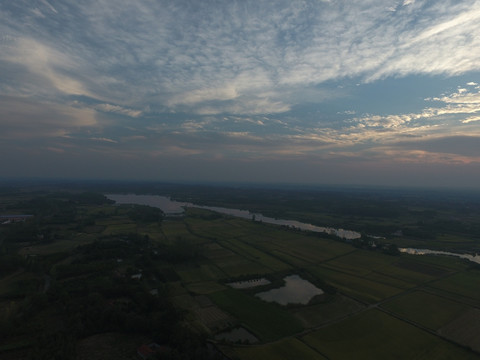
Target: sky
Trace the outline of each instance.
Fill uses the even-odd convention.
[[[79,0],[0,0],[0,178],[30,177],[178,181],[419,186],[480,187],[480,25],[480,1],[472,0],[253,0]]]

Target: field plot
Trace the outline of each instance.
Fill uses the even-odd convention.
[[[227,287],[222,285],[217,282],[211,281],[208,281],[204,282],[198,282],[187,284],[185,286],[187,290],[193,293],[198,294],[209,294],[220,291],[227,289],[225,288]]]
[[[225,277],[225,273],[218,268],[212,264],[204,263],[199,264],[183,264],[176,266],[175,270],[184,283],[205,282],[205,281],[214,280]]]
[[[109,225],[103,230],[102,234],[107,236],[114,235],[122,235],[132,233],[136,233],[137,229],[137,225],[134,223],[130,223],[120,222],[120,223]]]
[[[38,275],[29,272],[19,271],[9,275],[1,279],[0,280],[0,299],[7,299],[22,298],[28,294],[37,291],[43,284],[43,279]]]
[[[201,234],[202,237],[210,238],[212,240],[221,240],[228,239],[235,237],[243,236],[248,233],[249,230],[247,230],[242,226],[238,225],[242,222],[246,222],[246,220],[229,218],[220,217],[220,218],[213,220],[185,219],[186,223],[194,234]]]
[[[205,242],[205,240],[196,236],[190,232],[186,225],[183,221],[175,220],[170,220],[162,222],[162,232],[169,242],[172,242],[180,239],[185,240],[189,240],[194,242],[200,244]]]
[[[467,346],[480,353],[480,310],[476,309],[472,309],[469,311],[465,312],[460,316],[440,329],[439,333],[448,338],[460,344]]]
[[[458,299],[467,298],[468,303],[479,304],[480,306],[480,288],[479,283],[480,275],[480,271],[476,270],[469,271],[464,271],[453,275],[430,284],[428,285],[434,289],[438,289],[450,296]]]
[[[363,305],[342,295],[337,294],[328,302],[293,309],[291,312],[295,317],[301,321],[302,325],[306,328],[312,328],[341,318],[346,315],[355,313],[365,308]]]
[[[459,303],[422,291],[416,291],[401,296],[385,303],[381,307],[402,317],[420,324],[433,330],[436,330],[452,321],[461,314],[467,311],[468,307]]]
[[[361,360],[382,359],[477,359],[477,355],[406,323],[392,317],[378,310],[370,310],[342,322],[306,335],[302,339],[308,344],[331,359]]]
[[[230,315],[221,310],[218,306],[212,305],[208,306],[196,307],[194,311],[197,318],[202,324],[208,328],[213,331],[226,328],[235,321]]]
[[[267,274],[272,272],[272,270],[256,262],[247,259],[241,256],[234,255],[236,256],[225,257],[227,258],[218,259],[214,262],[227,276],[233,278],[241,276],[255,275],[262,274]]]
[[[424,261],[418,261],[421,259],[417,259],[409,258],[411,259],[402,258],[394,264],[397,267],[408,270],[427,275],[433,277],[441,277],[450,274],[451,270],[436,265],[430,264]]]
[[[313,274],[339,289],[342,292],[356,299],[369,303],[377,302],[386,298],[400,293],[403,290],[392,286],[355,276],[319,266],[308,268]]]
[[[385,274],[382,268],[381,270],[377,271],[373,271],[363,277],[366,279],[376,282],[391,286],[401,289],[408,289],[414,287],[415,285],[414,283],[410,282],[394,277]]]
[[[316,264],[341,255],[354,251],[354,248],[348,245],[338,242],[333,242],[330,240],[312,236],[306,236],[299,233],[296,238],[288,239],[275,239],[267,244],[262,244],[262,248],[273,253],[279,258],[289,263],[300,267],[306,265],[307,263]]]
[[[151,240],[156,241],[162,242],[165,241],[165,236],[163,232],[163,227],[158,224],[147,224],[140,227],[139,228],[139,232],[143,234],[148,235]]]
[[[233,359],[248,360],[269,360],[267,359],[284,360],[298,359],[305,360],[324,360],[325,358],[317,352],[300,341],[294,338],[290,338],[278,342],[262,345],[243,347],[237,347],[233,349],[229,348],[224,348],[225,353]]]
[[[91,235],[83,234],[84,235],[77,236],[70,240],[61,240],[50,243],[45,244],[33,245],[22,248],[18,253],[24,256],[33,255],[43,256],[51,254],[71,251],[75,249],[76,247],[90,243],[94,241],[95,237]]]
[[[392,263],[398,259],[392,256],[386,256],[382,254],[364,250],[357,250],[355,251],[326,262],[322,264],[322,266],[339,270],[350,273],[357,276],[367,275],[374,270],[378,270]]]
[[[464,270],[469,267],[469,263],[462,259],[456,257],[446,256],[440,256],[430,255],[422,256],[406,254],[403,254],[401,258],[407,261],[412,261],[416,263],[426,264],[434,266],[438,268],[444,269],[446,271]]]
[[[265,302],[239,291],[231,289],[215,293],[209,296],[220,308],[231,314],[240,321],[259,338],[264,341],[269,341],[297,333],[303,329],[299,321],[286,310],[277,305]]]
[[[436,277],[423,272],[422,269],[424,264],[411,261],[404,263],[403,258],[402,260],[403,255],[399,258],[397,258],[397,262],[391,264],[382,268],[381,273],[387,276],[407,282],[412,284],[419,285],[428,281],[434,280]],[[426,264],[425,269],[428,271],[430,265]]]
[[[282,271],[291,268],[289,265],[251,246],[241,239],[232,239],[227,241],[222,241],[222,245],[228,248],[235,253],[248,259],[255,262],[260,263],[273,271]]]

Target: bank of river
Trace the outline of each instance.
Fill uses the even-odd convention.
[[[119,194],[107,194],[105,196],[119,204],[131,204],[146,205],[160,208],[163,211],[168,215],[176,215],[184,213],[184,207],[193,207],[205,209],[225,214],[247,219],[255,219],[255,221],[259,221],[271,224],[287,226],[303,230],[326,233],[337,236],[344,239],[352,240],[361,237],[361,234],[355,231],[318,226],[293,220],[288,220],[271,218],[258,213],[252,213],[246,210],[197,205],[192,203],[175,201],[165,196],[153,195]],[[404,248],[399,248],[400,252],[416,255],[428,255],[455,256],[480,264],[480,255],[475,255],[454,253],[450,252],[426,249]]]
[[[399,250],[400,252],[415,255],[429,255],[452,256],[457,257],[468,260],[475,263],[480,264],[480,257],[479,255],[463,254],[444,251],[426,249],[406,248],[400,248]]]
[[[174,215],[183,213],[185,207],[193,207],[200,208],[238,217],[248,219],[254,219],[266,223],[291,227],[303,230],[326,233],[337,236],[341,238],[350,240],[360,238],[361,234],[355,231],[318,226],[293,220],[276,219],[262,215],[264,214],[255,213],[245,210],[217,207],[198,205],[191,203],[174,201],[167,197],[156,195],[114,194],[108,194],[105,196],[119,204],[131,204],[146,205],[160,208],[168,215]]]

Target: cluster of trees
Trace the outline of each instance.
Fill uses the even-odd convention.
[[[392,243],[385,243],[381,242],[377,239],[367,236],[363,236],[352,240],[353,246],[363,249],[374,251],[379,251],[388,255],[401,255],[397,245]]]
[[[0,277],[20,270],[36,274],[32,278],[35,283],[21,285],[25,291],[15,299],[15,305],[0,322],[0,337],[7,339],[17,337],[26,338],[25,350],[32,359],[75,359],[77,340],[93,335],[108,332],[119,332],[133,334],[141,334],[155,342],[168,345],[171,350],[169,356],[173,359],[212,359],[211,352],[207,350],[205,338],[184,327],[183,315],[170,303],[165,286],[162,282],[172,263],[187,261],[198,257],[198,248],[188,240],[180,239],[170,245],[160,246],[152,242],[147,235],[135,233],[111,236],[97,235],[98,239],[90,244],[78,247],[74,251],[26,258],[18,254],[18,249],[25,246],[25,242],[35,244],[56,240],[56,233],[62,233],[62,240],[68,241],[68,233],[64,229],[74,232],[95,224],[96,218],[85,211],[85,207],[102,205],[112,203],[101,194],[79,192],[46,194],[16,203],[15,211],[35,215],[31,219],[0,228]],[[137,223],[161,223],[164,213],[159,209],[146,206],[131,206],[121,212]],[[142,280],[132,279],[130,275],[140,270],[144,276]],[[150,291],[153,284],[156,289],[154,296]]]

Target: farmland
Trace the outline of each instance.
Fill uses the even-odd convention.
[[[2,270],[0,277],[0,329],[5,337],[0,343],[0,358],[27,357],[41,344],[59,343],[65,358],[75,358],[94,337],[119,338],[133,331],[139,340],[163,343],[179,356],[202,352],[207,341],[232,359],[370,359],[374,358],[397,359],[480,359],[478,324],[480,317],[479,271],[476,265],[459,259],[383,252],[380,245],[376,248],[335,238],[326,234],[308,232],[220,214],[197,208],[188,208],[183,216],[164,216],[146,207],[113,204],[95,197],[74,197],[68,194],[20,194],[17,202],[12,194],[5,203],[9,211],[35,213],[31,222],[1,226]],[[261,300],[255,294],[283,287],[287,275],[298,275],[325,292],[304,304],[281,304]],[[243,329],[258,340],[253,343],[246,338],[219,340],[216,335],[234,329]],[[229,282],[254,280],[265,277],[270,282],[253,288],[237,289],[228,286]],[[467,244],[458,237],[443,235],[434,241]],[[68,323],[71,329],[60,342],[57,338],[59,332]],[[43,327],[48,336],[38,339],[32,331]],[[187,339],[192,346],[186,350],[179,345]],[[319,219],[328,215],[309,213],[311,219]],[[392,217],[381,221],[401,222],[405,219]],[[125,350],[135,355],[135,344],[128,342],[130,348]],[[345,225],[346,218],[337,218],[337,222]],[[421,241],[414,237],[401,242]],[[357,218],[356,223],[367,221]]]

